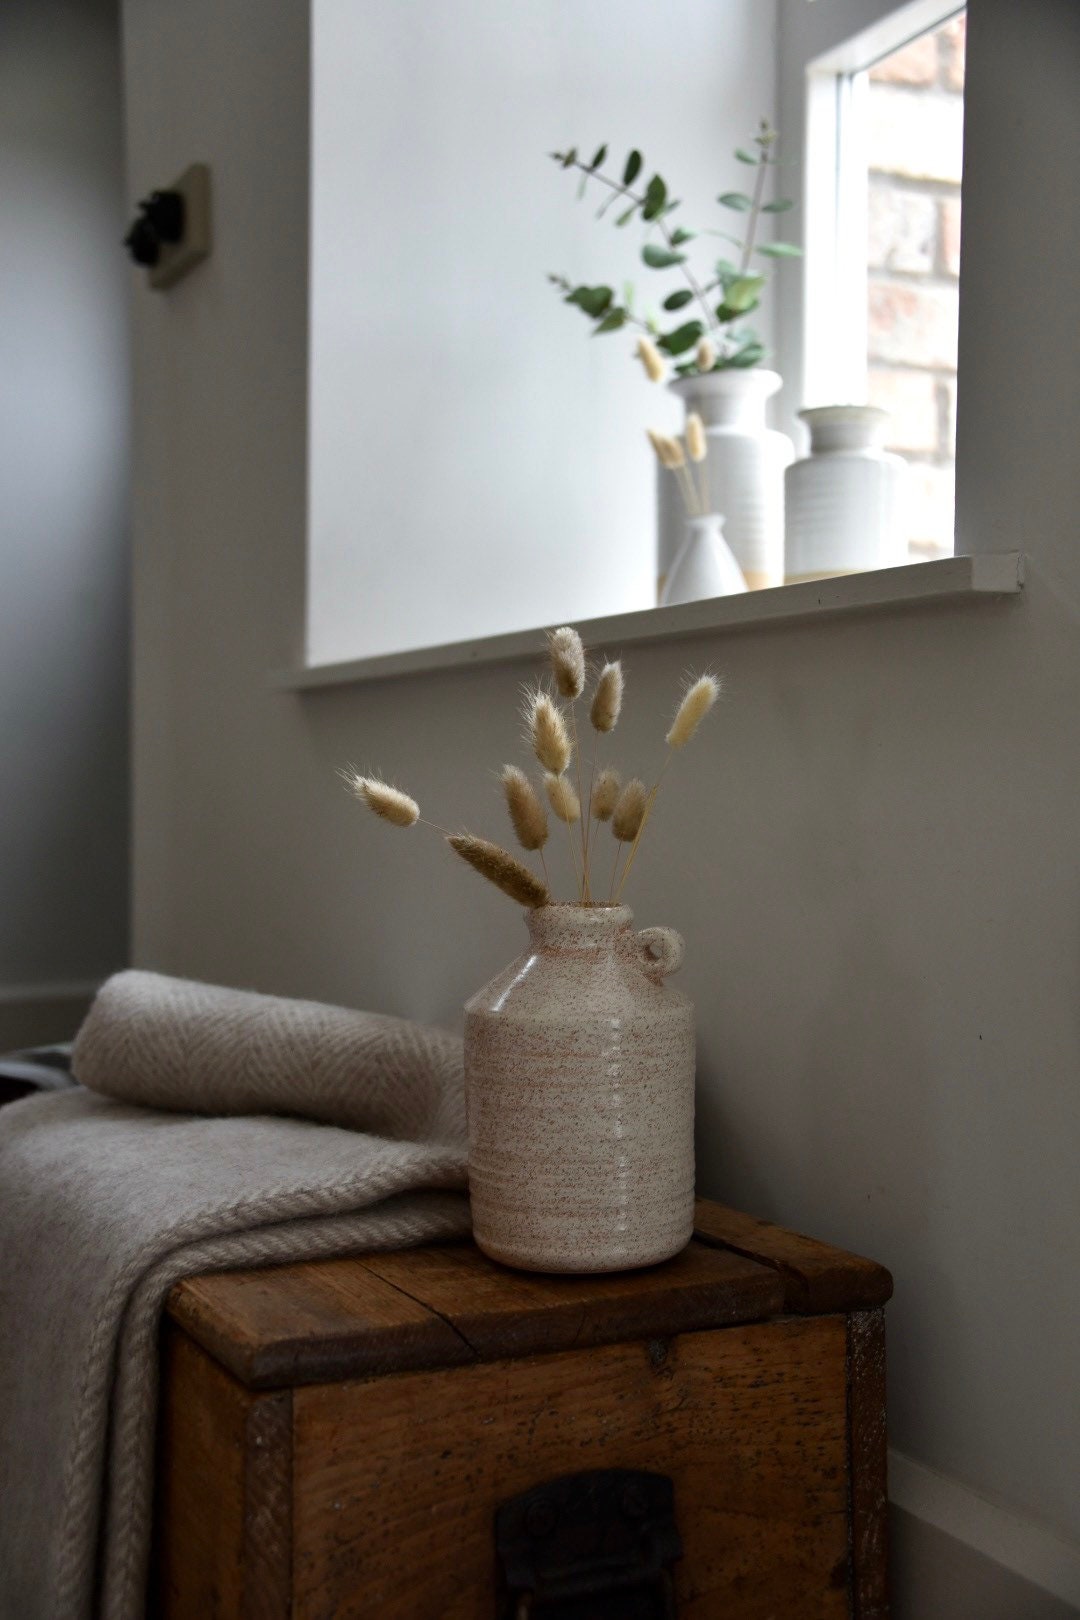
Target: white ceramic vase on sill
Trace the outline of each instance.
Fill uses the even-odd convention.
[[[784,470],[795,455],[790,438],[766,426],[766,403],[783,385],[777,372],[760,368],[730,368],[675,380],[669,387],[683,401],[687,415],[694,410],[703,418],[709,453],[701,467],[707,482],[708,505],[723,514],[725,538],[750,590],[781,584],[784,576]],[[659,478],[658,576],[662,582],[675,561],[683,539],[683,521],[675,480],[665,473]]]
[[[791,582],[899,565],[907,561],[907,505],[908,467],[902,457],[881,448],[889,413],[867,405],[843,405],[807,409],[798,413],[811,433],[810,455],[786,469],[786,579]]]
[[[612,1272],[642,1267],[670,1258],[688,1243],[693,1226],[695,1049],[692,1004],[663,981],[682,964],[683,940],[668,928],[631,931],[632,914],[626,907],[555,904],[527,912],[530,948],[465,1005],[465,1079],[469,1140],[469,1186],[475,1241],[493,1259],[520,1269],[569,1273]]]
[[[725,539],[722,517],[715,513],[686,518],[683,544],[666,576],[658,605],[664,606],[732,594],[745,593],[748,587],[741,571]]]

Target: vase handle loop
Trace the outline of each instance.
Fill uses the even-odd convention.
[[[684,959],[685,946],[681,935],[673,929],[662,927],[654,927],[639,931],[634,938],[641,953],[645,972],[655,982],[660,984],[667,975],[677,972]]]

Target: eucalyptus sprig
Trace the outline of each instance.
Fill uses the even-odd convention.
[[[550,274],[548,280],[593,323],[593,335],[603,335],[632,325],[647,333],[672,360],[696,350],[694,357],[674,366],[679,376],[757,364],[766,357],[764,348],[753,329],[737,324],[758,307],[767,277],[753,266],[755,255],[775,259],[798,256],[802,250],[788,242],[757,242],[761,215],[785,212],[794,205],[790,198],[765,201],[767,171],[776,165],[777,132],[763,119],[752,149],[736,148],[735,159],[756,169],[752,190],[722,192],[716,200],[726,209],[745,216],[747,226],[742,237],[716,230],[696,231],[671,222],[681,205],[658,172],[642,184],[646,164],[639,149],[631,150],[620,173],[607,173],[608,147],[603,144],[586,163],[574,148],[550,154],[562,168],[580,172],[579,200],[593,184],[607,192],[596,215],[602,219],[617,202],[624,204],[613,221],[621,229],[636,219],[647,228],[641,255],[644,266],[656,272],[677,270],[682,283],[663,298],[661,309],[671,315],[693,306],[689,317],[663,331],[657,313],[635,311],[633,286],[625,287],[621,302],[611,286],[576,284],[565,276]],[[738,259],[717,258],[705,276],[693,267],[687,245],[702,236],[717,236],[738,248]]]

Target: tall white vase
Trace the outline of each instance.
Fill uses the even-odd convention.
[[[786,475],[786,577],[789,582],[900,565],[907,560],[907,465],[902,457],[881,448],[889,413],[863,404],[810,408],[799,413],[811,433],[811,454],[788,468]]]
[[[709,507],[723,515],[725,538],[751,590],[783,583],[784,568],[784,471],[795,455],[790,438],[766,426],[766,402],[783,384],[778,373],[758,368],[731,368],[672,381],[670,388],[683,400],[687,414],[695,410],[701,417],[707,434],[708,454],[703,466],[707,482]],[[684,522],[674,478],[663,472],[658,485],[659,517],[658,566],[660,585],[673,564],[682,543]]]

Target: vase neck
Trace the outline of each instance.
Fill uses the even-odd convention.
[[[706,429],[720,429],[762,432],[766,427],[766,406],[768,399],[781,387],[781,378],[774,372],[757,368],[744,370],[734,368],[680,379],[669,386],[683,399],[687,413],[697,411]]]
[[[591,951],[612,947],[620,936],[628,933],[633,920],[633,913],[625,906],[587,906],[575,904],[556,904],[532,909],[527,914],[527,924],[533,945],[540,951]]]
[[[889,414],[879,408],[867,406],[835,406],[806,409],[798,413],[809,429],[811,441],[811,453],[815,455],[876,449],[882,445]]]

